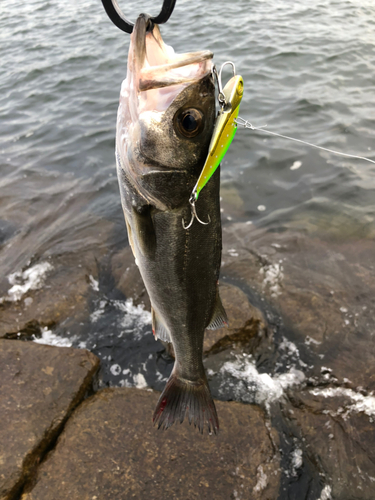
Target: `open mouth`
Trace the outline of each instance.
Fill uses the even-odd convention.
[[[192,82],[202,78],[212,71],[212,64],[211,60],[214,54],[208,50],[201,51],[184,54],[176,54],[172,48],[163,42],[159,29],[156,25],[152,32],[146,34],[145,41],[145,55],[144,60],[139,77],[139,90],[143,91]]]

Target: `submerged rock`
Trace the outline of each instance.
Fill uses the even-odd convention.
[[[92,384],[93,378],[99,366],[98,358],[86,350],[79,350],[38,345],[30,342],[15,341],[2,339],[0,344],[0,500],[11,500],[18,498],[19,492],[26,480],[31,477],[44,454],[54,441],[74,408],[81,402]]]
[[[235,403],[216,402],[221,428],[218,436],[202,435],[185,421],[182,425],[175,425],[167,431],[159,431],[152,426],[151,413],[160,394],[149,391],[130,389],[105,389],[83,403],[70,419],[58,441],[55,449],[41,466],[35,483],[22,495],[22,500],[119,500],[134,498],[190,500],[196,498],[218,500],[234,498],[273,499],[278,497],[280,474],[277,437],[271,427],[267,427],[263,411],[254,406]]]

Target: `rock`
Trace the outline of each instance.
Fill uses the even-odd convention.
[[[296,232],[269,232],[249,224],[234,224],[224,227],[223,279],[239,280],[263,305],[262,309],[270,326],[273,330],[276,345],[275,356],[271,355],[264,366],[269,374],[284,372],[285,377],[293,368],[303,373],[300,383],[287,388],[288,402],[279,403],[284,406],[283,418],[278,416],[275,405],[272,409],[273,422],[278,422],[284,458],[288,447],[292,447],[290,461],[301,465],[284,469],[291,479],[284,489],[292,496],[293,482],[303,486],[303,475],[314,483],[316,474],[321,478],[321,498],[370,500],[374,497],[375,479],[374,453],[375,387],[375,346],[373,340],[375,325],[373,313],[375,302],[375,241],[353,238],[346,241],[320,238]]]
[[[337,379],[342,382],[346,378],[351,380],[353,387],[361,386],[370,390],[375,390],[375,347],[372,336],[375,326],[373,311],[375,304],[375,269],[374,265],[375,243],[371,240],[355,240],[344,243],[313,238],[300,233],[272,233],[245,223],[223,227],[224,244],[222,273],[224,279],[228,277],[239,279],[264,301],[264,305],[270,309],[282,319],[285,335],[292,337],[298,348],[306,353],[306,362],[312,367],[308,374],[316,378],[320,378],[322,366],[330,368]]]
[[[0,345],[0,500],[12,500],[17,498],[24,483],[34,472],[40,460],[56,438],[73,409],[80,403],[91,386],[94,375],[99,366],[99,360],[88,351],[44,346],[29,342],[6,340],[2,339]]]
[[[61,258],[49,259],[37,264],[31,265],[21,271],[17,280],[25,292],[17,290],[9,284],[9,290],[0,303],[0,338],[7,338],[30,337],[44,327],[50,328],[65,321],[65,326],[73,329],[82,321],[87,320],[90,299],[95,292],[95,283],[98,278],[98,265],[94,254],[88,251],[85,255],[72,254],[71,256],[65,255]],[[40,279],[38,284],[38,271],[36,266],[44,266],[44,272],[39,271]],[[12,288],[16,292],[11,295]]]
[[[195,498],[215,500],[242,498],[261,499],[274,499],[278,497],[280,474],[277,436],[273,430],[267,431],[264,412],[255,406],[220,402],[216,403],[221,425],[219,436],[202,435],[185,421],[182,425],[175,425],[167,431],[159,431],[152,426],[151,414],[160,394],[150,391],[122,388],[118,389],[104,389],[83,403],[68,422],[54,449],[40,468],[34,485],[29,485],[22,496],[22,500],[121,500],[132,498],[191,500]]]
[[[147,311],[151,311],[151,303],[138,268],[135,263],[134,257],[130,245],[113,256],[111,263],[112,274],[114,278],[116,288],[124,294],[126,298],[132,298],[134,305],[143,305]]]
[[[329,488],[334,499],[343,500],[357,498],[363,500],[373,500],[375,488],[375,439],[373,417],[375,417],[375,398],[370,396],[358,398],[358,394],[347,388],[327,386],[303,391],[292,398],[293,407],[287,405],[285,413],[295,427],[293,434],[298,435],[304,444],[304,453],[315,466]]]
[[[234,344],[247,344],[252,343],[252,351],[261,340],[266,338],[267,334],[267,326],[262,312],[251,304],[246,294],[236,286],[223,283],[220,286],[220,294],[228,319],[228,328],[222,328],[218,330],[206,330],[204,341],[204,353],[208,354],[212,351],[216,352]]]

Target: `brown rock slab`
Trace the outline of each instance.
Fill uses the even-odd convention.
[[[264,412],[255,406],[220,402],[216,403],[221,425],[219,436],[202,435],[186,422],[174,426],[167,431],[159,431],[152,426],[151,413],[160,394],[142,390],[122,388],[103,390],[83,403],[68,422],[55,448],[40,467],[36,481],[22,496],[22,500],[121,500],[133,498],[190,500],[195,499],[274,499],[278,497],[280,474],[277,437],[273,430],[267,431]]]
[[[66,420],[74,408],[81,402],[92,383],[93,377],[99,366],[98,358],[86,350],[51,347],[28,342],[8,340],[2,339],[0,345],[0,500],[12,500],[18,497],[19,491],[24,483],[33,473],[46,450],[56,438]]]

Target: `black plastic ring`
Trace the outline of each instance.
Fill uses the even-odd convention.
[[[125,17],[118,5],[117,0],[102,0],[102,3],[109,17],[116,26],[123,31],[128,33],[132,33],[134,24]],[[154,17],[150,17],[151,22],[157,24],[162,24],[167,22],[171,15],[173,11],[175,6],[176,0],[164,0],[163,4],[162,9],[158,16]]]

